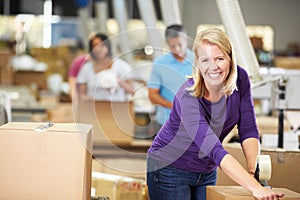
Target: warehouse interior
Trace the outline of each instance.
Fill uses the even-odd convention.
[[[2,0],[0,4],[0,156],[0,199],[74,199],[149,200],[146,179],[147,163],[147,152],[151,145],[156,132],[153,124],[157,106],[150,101],[147,86],[154,60],[158,57],[170,52],[164,37],[166,27],[173,24],[182,24],[187,31],[189,49],[199,31],[212,27],[218,27],[227,33],[236,52],[237,62],[249,73],[256,121],[260,137],[260,157],[266,156],[266,161],[261,161],[261,174],[265,175],[261,183],[285,193],[284,199],[300,199],[300,93],[298,87],[300,83],[300,0],[228,0],[102,0]],[[70,85],[69,72],[71,63],[78,55],[86,55],[90,52],[89,41],[91,33],[105,33],[111,42],[112,58],[125,60],[131,67],[130,75],[133,80],[134,93],[129,95],[127,101],[81,101],[77,99],[77,90]],[[240,187],[219,168],[216,186],[207,190],[207,199],[244,199],[252,194]],[[223,147],[245,168],[247,167],[237,128],[234,128],[222,142]]]

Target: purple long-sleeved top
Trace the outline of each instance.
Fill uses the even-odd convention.
[[[238,77],[237,80],[237,89],[229,96],[221,98],[218,102],[210,102],[203,98],[197,98],[193,96],[185,89],[193,85],[193,80],[190,79],[184,83],[177,93],[174,100],[172,109],[168,120],[157,134],[148,152],[148,156],[163,163],[184,170],[195,172],[208,172],[217,168],[223,158],[227,153],[221,144],[223,140],[233,128],[237,125],[241,143],[248,138],[259,138],[254,111],[249,78],[247,72],[242,68],[237,66]]]

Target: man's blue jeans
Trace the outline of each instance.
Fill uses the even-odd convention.
[[[147,181],[148,189],[150,200],[206,200],[206,185],[215,185],[216,183],[217,174],[216,170],[206,173],[189,172],[172,167],[168,166],[164,166],[162,163],[148,157],[147,162]]]

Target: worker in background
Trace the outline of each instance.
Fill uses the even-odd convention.
[[[165,35],[166,42],[170,50],[170,52],[155,59],[153,65],[152,72],[147,84],[149,96],[150,101],[156,106],[155,120],[152,120],[152,125],[154,128],[154,133],[155,135],[168,118],[173,104],[172,102],[177,91],[183,82],[187,80],[186,76],[192,74],[192,65],[194,57],[193,53],[188,47],[188,37],[185,30],[183,26],[175,24],[170,26],[166,28]]]
[[[89,54],[85,51],[82,43],[80,42],[78,42],[78,50],[77,55],[72,61],[69,67],[68,74],[68,79],[70,95],[71,99],[75,99],[74,94],[77,94],[75,93],[74,93],[76,82],[76,80],[80,70],[84,64],[90,60]]]
[[[79,99],[84,101],[97,100],[120,101],[127,101],[127,94],[134,94],[134,88],[132,82],[131,73],[131,68],[128,63],[121,59],[112,59],[111,45],[110,41],[106,35],[101,33],[97,33],[89,40],[90,54],[91,60],[84,64],[77,77],[78,91]]]
[[[254,177],[256,166],[256,159],[259,152],[259,135],[256,122],[249,78],[247,72],[242,68],[236,65],[235,55],[228,37],[221,29],[214,28],[201,31],[195,38],[193,48],[195,59],[192,78],[188,79],[180,88],[175,96],[173,106],[169,117],[154,139],[148,152],[147,167],[147,181],[150,200],[180,200],[185,199],[206,200],[206,186],[216,184],[217,172],[215,168],[219,167],[233,180],[251,192],[256,199],[263,200],[275,200],[284,195],[275,193],[270,189],[264,188]],[[239,136],[247,164],[247,171],[223,148],[222,141],[237,124]]]

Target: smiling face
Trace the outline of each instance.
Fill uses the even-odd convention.
[[[211,89],[215,90],[219,90],[223,88],[224,84],[225,81],[230,71],[230,61],[227,55],[216,45],[215,45],[205,42],[200,45],[197,50],[197,56],[196,67],[199,68],[201,74],[204,80],[206,88],[209,90]]]

